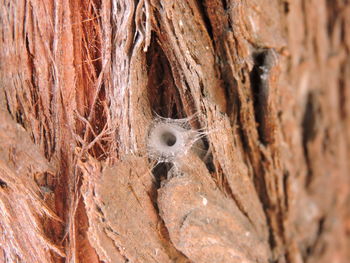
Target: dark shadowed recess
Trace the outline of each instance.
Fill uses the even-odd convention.
[[[0,188],[6,188],[7,187],[7,183],[0,179]]]
[[[150,105],[154,115],[158,115],[162,117],[178,119],[187,117],[186,111],[182,102],[180,91],[176,86],[174,81],[173,74],[170,64],[164,52],[156,40],[154,35],[153,35],[151,44],[147,53],[148,84],[148,97]],[[164,164],[159,164],[153,168],[153,173],[158,180],[158,184],[162,180],[166,179],[167,172],[172,168],[172,164],[166,163]],[[204,136],[202,139],[205,149],[208,150],[209,146],[208,139]],[[213,172],[214,166],[211,161],[210,162],[206,162],[208,170]],[[193,125],[198,126],[199,124],[195,117]],[[209,155],[208,160],[213,160]]]
[[[273,64],[272,51],[268,49],[263,49],[255,52],[253,54],[254,67],[250,73],[250,80],[253,96],[254,104],[255,118],[258,124],[258,132],[260,140],[265,145],[269,143],[268,135],[266,130],[267,128],[266,118],[268,118],[268,103],[269,89],[268,78],[269,72]]]
[[[158,44],[153,36],[151,44],[147,53],[148,84],[148,97],[150,104],[153,113],[163,117],[172,118],[184,118],[185,114],[179,92],[174,82],[169,62],[160,46]]]

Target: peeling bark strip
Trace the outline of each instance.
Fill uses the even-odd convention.
[[[163,219],[168,230],[170,237],[176,248],[183,252],[192,262],[268,262],[270,257],[270,253],[267,236],[263,229],[259,229],[255,224],[260,218],[253,218],[257,221],[251,221],[240,209],[234,200],[224,195],[217,186],[203,163],[193,154],[189,154],[183,160],[180,168],[182,175],[177,175],[169,180],[164,182],[163,186],[158,190],[158,204],[160,211],[160,215]]]
[[[350,60],[350,4],[345,0],[278,1],[166,0],[97,0],[79,1],[1,0],[0,6],[0,262],[199,262],[346,262],[350,257],[350,222],[348,165],[350,144]],[[190,119],[188,129],[206,131],[200,145],[207,153],[201,160],[189,150],[186,154],[177,153],[176,167],[166,164],[157,164],[148,156],[147,141],[151,125],[157,116],[175,119],[186,118],[195,114],[199,117]]]
[[[90,242],[93,244],[100,256],[100,259],[109,262],[123,262],[127,261],[134,262],[187,262],[185,257],[172,246],[164,232],[164,224],[159,216],[156,208],[152,200],[152,192],[154,192],[154,185],[152,176],[146,158],[130,157],[118,163],[114,166],[101,169],[98,162],[91,160],[80,165],[84,171],[84,181],[82,190],[89,220],[89,227],[88,234]]]

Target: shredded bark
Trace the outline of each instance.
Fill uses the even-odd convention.
[[[345,0],[279,1],[275,0],[231,1],[101,0],[76,1],[2,0],[0,7],[0,262],[277,262],[345,262],[349,258],[350,236],[349,182],[350,116],[350,4]],[[155,163],[147,154],[147,140],[152,121],[158,116],[176,119],[185,118],[194,114],[199,117],[189,122],[193,130],[204,129],[206,133],[201,142],[207,157],[201,159],[192,153],[181,156],[179,167]]]

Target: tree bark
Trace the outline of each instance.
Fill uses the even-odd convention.
[[[346,0],[277,0],[231,1],[103,0],[78,1],[0,0],[0,262],[194,262],[277,262],[347,262],[350,257],[349,157],[350,135],[350,3]],[[180,118],[187,125],[181,132],[194,132],[202,137],[190,149],[181,151],[168,163],[159,163],[149,148],[151,129],[158,121],[179,123]],[[200,154],[192,149],[200,145]]]

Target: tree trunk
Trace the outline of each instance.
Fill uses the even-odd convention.
[[[292,262],[347,262],[350,257],[349,159],[350,155],[350,3],[346,0],[272,0],[237,1],[102,0],[77,1],[0,0],[0,15],[0,262],[190,262],[197,263],[228,262]],[[158,132],[169,129],[168,138]]]

